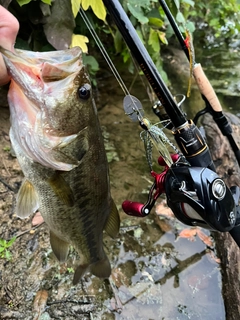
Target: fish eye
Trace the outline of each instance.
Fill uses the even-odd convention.
[[[84,100],[88,100],[90,96],[91,92],[91,90],[90,92],[91,86],[88,84],[86,84],[82,86],[78,89],[78,95],[80,99]]]

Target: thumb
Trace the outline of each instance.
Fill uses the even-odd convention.
[[[16,38],[19,28],[19,23],[17,19],[7,10],[2,6],[0,4],[0,46],[1,46],[9,50],[13,50]]]

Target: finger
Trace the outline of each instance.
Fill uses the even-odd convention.
[[[19,28],[19,23],[17,19],[7,10],[2,6],[0,4],[0,45],[9,50],[13,50],[16,38]]]

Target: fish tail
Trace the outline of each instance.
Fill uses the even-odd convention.
[[[82,277],[88,270],[89,269],[91,273],[97,277],[102,278],[108,278],[111,274],[111,268],[110,263],[106,255],[105,254],[105,258],[102,259],[93,264],[89,265],[90,264],[83,264],[78,266],[75,271],[73,279],[73,285],[75,285],[79,282]]]
[[[102,278],[108,278],[111,274],[111,266],[108,258],[105,254],[105,257],[102,259],[91,265],[90,264],[90,269],[91,273],[97,277]]]

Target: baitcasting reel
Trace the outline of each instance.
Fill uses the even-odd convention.
[[[236,226],[239,222],[237,218],[237,204],[238,198],[235,202],[233,192],[238,193],[238,188],[229,189],[224,182],[215,172],[208,168],[194,167],[189,166],[179,155],[176,154],[171,156],[174,163],[170,168],[166,165],[162,157],[158,158],[159,165],[165,165],[165,169],[162,173],[158,174],[152,171],[151,174],[155,179],[153,184],[149,193],[148,201],[144,204],[125,200],[122,205],[124,211],[129,215],[141,217],[148,215],[158,197],[163,193],[166,193],[167,203],[177,218],[182,222],[191,226],[199,226],[205,228],[224,232],[229,231]]]

